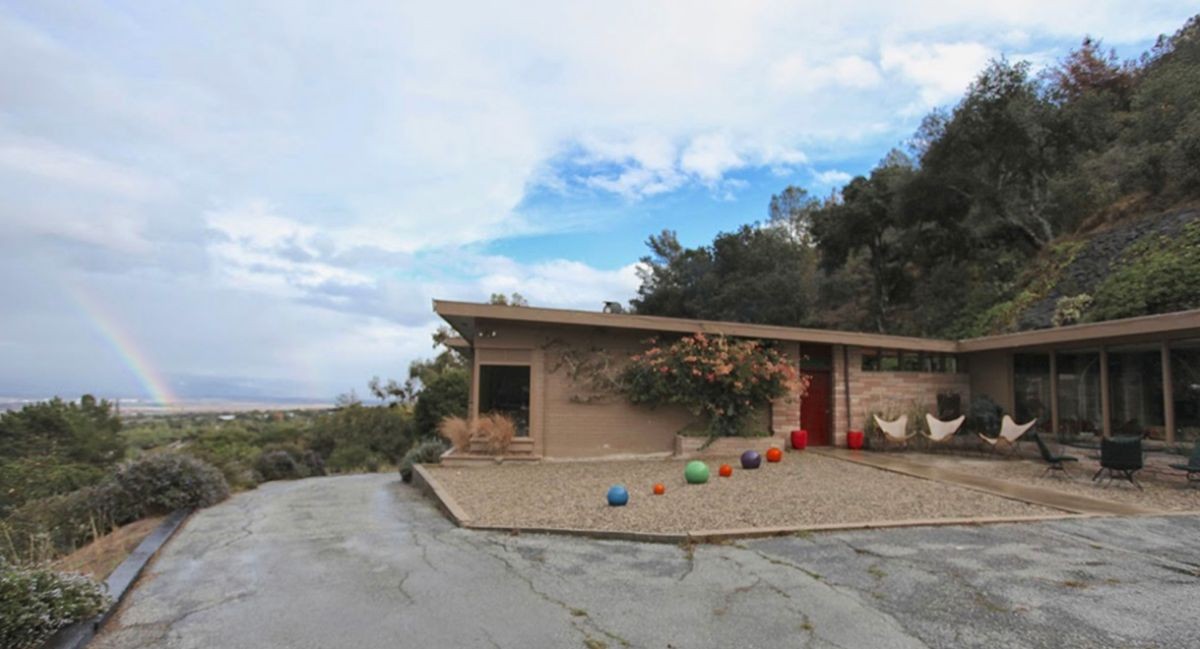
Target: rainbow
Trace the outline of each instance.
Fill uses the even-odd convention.
[[[177,403],[178,399],[163,376],[152,363],[141,347],[119,318],[102,302],[91,295],[85,290],[68,284],[64,292],[70,297],[84,317],[98,335],[110,348],[143,387],[153,401],[164,406]]]

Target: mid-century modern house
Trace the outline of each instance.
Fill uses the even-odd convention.
[[[683,408],[635,406],[596,388],[595,379],[643,349],[647,338],[703,333],[762,340],[784,351],[812,381],[806,394],[778,398],[762,414],[761,427],[778,436],[801,427],[809,432],[809,444],[844,444],[847,430],[862,429],[872,411],[918,404],[934,414],[966,410],[973,396],[987,396],[1020,423],[1038,417],[1038,428],[1062,439],[1131,434],[1168,443],[1193,442],[1200,436],[1200,310],[960,340],[948,340],[638,315],[456,302],[434,300],[434,311],[462,336],[454,344],[471,359],[470,415],[500,411],[516,419],[520,433],[509,452],[542,458],[572,458],[673,452],[677,433],[696,422]]]

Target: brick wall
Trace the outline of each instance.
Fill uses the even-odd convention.
[[[887,409],[904,410],[915,402],[928,412],[936,415],[937,394],[950,391],[960,395],[963,411],[967,409],[970,399],[970,375],[962,373],[892,372],[866,372],[862,370],[862,348],[848,347],[850,406],[848,423],[845,402],[845,372],[842,349],[838,345],[834,350],[835,439],[837,445],[844,445],[846,430],[862,430],[869,415],[874,411]]]
[[[776,435],[787,435],[792,430],[800,428],[801,399],[797,391],[773,400],[770,405],[770,432]],[[798,367],[800,355],[799,345],[795,343],[780,343],[783,351]]]

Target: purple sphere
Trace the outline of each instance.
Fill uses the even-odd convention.
[[[756,469],[760,467],[762,460],[761,456],[757,451],[749,450],[741,455],[741,464],[744,469]]]

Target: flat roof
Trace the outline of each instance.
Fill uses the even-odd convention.
[[[691,333],[699,332],[740,337],[934,352],[963,353],[1034,347],[1079,347],[1100,341],[1134,341],[1168,336],[1179,337],[1200,337],[1200,309],[966,339],[959,341],[832,330],[628,314],[622,314],[536,307],[521,307],[434,299],[433,310],[465,337],[460,346],[475,338],[477,319],[552,325],[585,326],[658,332]]]
[[[535,307],[523,307],[437,300],[433,301],[434,310],[469,341],[475,337],[475,321],[479,319],[521,322],[535,324],[600,327],[658,332],[691,333],[699,332],[732,336],[825,344],[841,344],[866,347],[881,347],[907,350],[952,353],[958,349],[955,341],[856,332],[677,318],[629,314],[621,314]]]
[[[969,339],[959,341],[959,352],[969,352],[1043,346],[1076,347],[1103,340],[1135,342],[1139,339],[1152,339],[1167,336],[1185,337],[1200,336],[1200,309],[1129,318],[1010,333]]]

